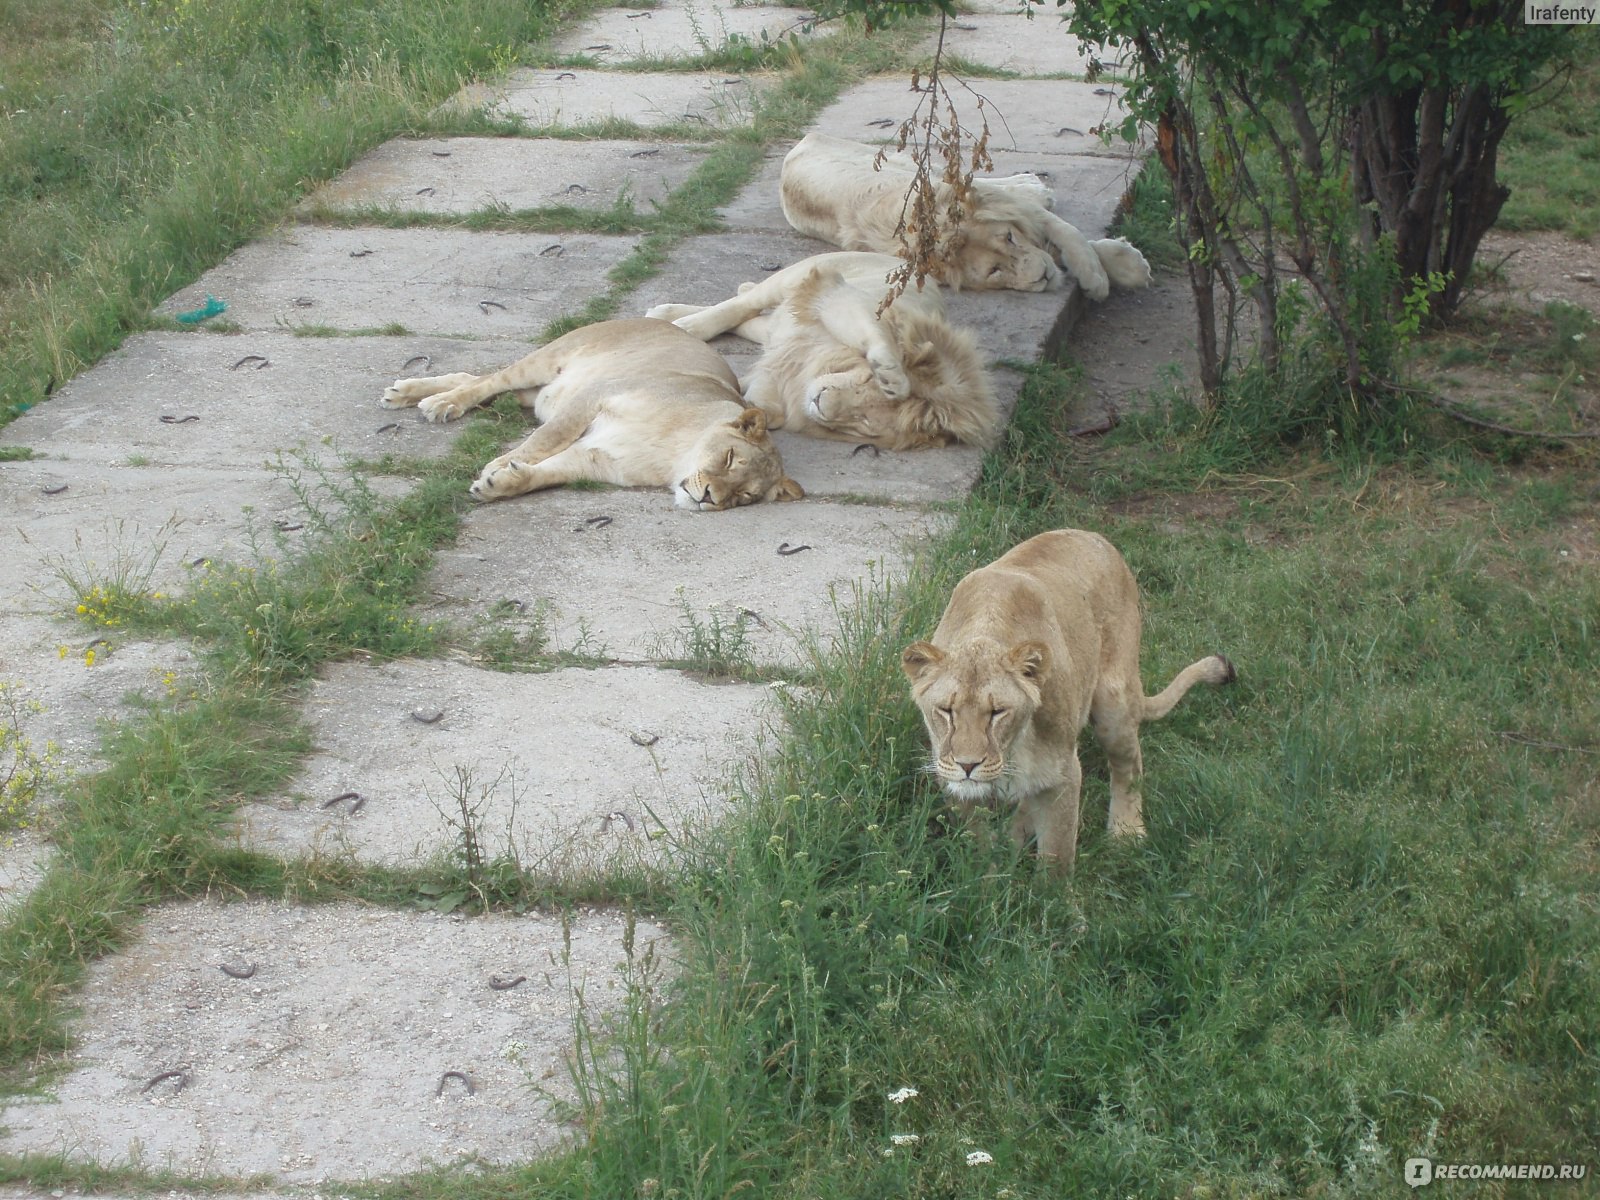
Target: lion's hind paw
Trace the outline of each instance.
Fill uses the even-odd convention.
[[[519,494],[528,489],[523,485],[530,468],[527,464],[511,460],[497,460],[487,465],[469,488],[469,494],[473,499],[482,502]]]
[[[706,306],[675,303],[664,303],[653,306],[646,311],[645,317],[675,322],[680,318],[693,315],[705,310]]]

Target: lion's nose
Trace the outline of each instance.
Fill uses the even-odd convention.
[[[679,488],[687,495],[698,504],[707,502],[710,497],[710,487],[706,487],[697,495],[690,485],[690,481],[686,478],[679,483]]]
[[[965,776],[970,779],[974,770],[981,765],[982,760],[975,760],[969,761],[961,760],[957,760],[956,765],[961,768]]]

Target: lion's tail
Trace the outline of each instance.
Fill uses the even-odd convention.
[[[1214,655],[1193,663],[1183,669],[1165,689],[1155,696],[1143,698],[1142,720],[1154,720],[1165,716],[1176,706],[1193,686],[1200,683],[1219,685],[1231,682],[1237,677],[1234,668],[1228,659],[1221,655]]]

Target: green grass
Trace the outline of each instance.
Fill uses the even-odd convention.
[[[1600,131],[1593,116],[1600,105],[1600,47],[1589,30],[1574,29],[1575,61],[1573,69],[1534,97],[1527,111],[1515,117],[1502,154],[1498,175],[1512,190],[1496,227],[1511,231],[1551,230],[1586,242],[1600,232]]]
[[[5,41],[0,142],[0,421],[37,401],[145,323],[153,306],[279,214],[310,182],[327,177],[449,96],[467,76],[495,69],[552,28],[564,8],[496,0],[427,7],[393,0],[358,7],[291,2],[160,0],[145,4],[4,0],[0,25],[23,36]]]
[[[1410,375],[1436,392],[1451,408],[1509,428],[1554,435],[1593,432],[1596,404],[1600,399],[1600,348],[1596,342],[1596,321],[1588,309],[1552,301],[1536,314],[1515,305],[1474,305],[1444,328],[1432,331],[1415,346]],[[1512,452],[1526,450],[1513,444]]]

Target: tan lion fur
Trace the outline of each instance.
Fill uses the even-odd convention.
[[[387,407],[417,406],[428,421],[450,421],[501,393],[514,393],[523,408],[531,408],[541,424],[521,445],[489,462],[469,489],[476,500],[493,500],[585,479],[626,486],[671,486],[677,506],[692,510],[715,511],[765,500],[794,500],[804,496],[803,488],[785,475],[780,455],[768,434],[765,413],[742,404],[736,376],[719,354],[667,321],[638,319],[601,322],[574,330],[501,370],[482,377],[464,373],[396,381],[382,396]]]
[[[1121,555],[1100,534],[1062,529],[1026,540],[992,563],[969,574],[957,585],[931,641],[913,643],[903,651],[902,665],[930,736],[933,772],[966,814],[976,805],[1014,804],[1012,833],[1019,850],[1032,834],[1040,857],[1059,873],[1070,872],[1075,858],[1082,774],[1076,746],[1083,727],[1091,724],[1110,764],[1111,796],[1108,826],[1114,834],[1142,834],[1140,723],[1165,716],[1196,683],[1222,684],[1235,678],[1230,662],[1218,655],[1189,664],[1158,696],[1145,697],[1139,673],[1141,618],[1137,583]]]
[[[1065,283],[1062,266],[1071,272],[1090,299],[1104,300],[1112,283],[1125,288],[1142,288],[1150,283],[1150,267],[1138,250],[1122,239],[1090,240],[1069,223],[1049,211],[1053,196],[1038,177],[1025,174],[974,180],[975,208],[947,235],[943,254],[954,264],[943,269],[942,281],[955,288],[1039,291],[1060,289]],[[780,195],[785,217],[797,231],[847,249],[901,254],[898,230],[915,169],[903,155],[889,154],[880,166],[875,163],[880,148],[818,133],[809,133],[785,157],[780,180]],[[951,202],[950,186],[939,182],[939,207],[946,212]]]
[[[981,446],[992,445],[1000,425],[997,403],[973,334],[949,325],[936,286],[905,291],[880,315],[877,310],[888,290],[887,275],[901,264],[893,255],[839,252],[804,259],[710,307],[668,303],[651,308],[648,315],[671,319],[694,335],[708,339],[729,330],[763,345],[764,352],[745,383],[745,400],[767,412],[771,427],[900,450],[943,446],[955,441]]]

